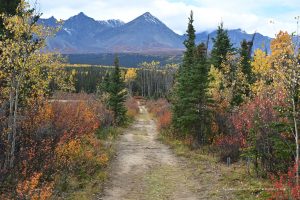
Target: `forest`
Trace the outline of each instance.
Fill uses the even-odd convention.
[[[234,48],[222,23],[218,27],[212,50],[208,51],[206,43],[196,44],[196,33],[193,12],[189,16],[182,62],[174,64],[148,60],[130,68],[122,67],[122,57],[114,56],[113,66],[74,64],[67,63],[62,55],[43,51],[48,37],[54,34],[57,30],[42,26],[37,22],[41,15],[23,0],[0,1],[0,54],[0,199],[91,199],[92,194],[100,194],[109,176],[108,168],[114,165],[118,140],[123,137],[122,133],[131,132],[134,127],[143,126],[147,123],[158,124],[156,130],[162,143],[173,149],[180,148],[185,149],[181,156],[188,160],[194,158],[207,163],[213,157],[217,165],[227,169],[238,170],[230,166],[237,166],[245,171],[245,181],[249,177],[256,183],[267,183],[253,192],[251,190],[248,197],[230,197],[240,199],[277,199],[300,199],[299,166],[300,76],[300,64],[299,45],[293,42],[294,35],[281,30],[271,42],[271,53],[253,49],[254,34],[252,41],[243,40],[239,48]],[[157,176],[150,176],[148,181],[157,181]],[[160,196],[156,199],[173,199],[165,196]]]

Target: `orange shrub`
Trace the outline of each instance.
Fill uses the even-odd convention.
[[[172,121],[172,113],[169,111],[165,111],[160,117],[159,115],[158,122],[158,128],[160,129],[164,129],[169,127]]]
[[[89,134],[94,133],[96,129],[100,127],[100,121],[97,117],[96,113],[84,102],[67,102],[69,103],[54,102],[52,105],[54,116],[53,122],[55,127],[58,132],[64,134],[63,138],[62,138],[62,142],[64,142],[63,140],[68,140],[68,138],[74,138],[85,134]]]
[[[164,99],[160,99],[156,101],[148,101],[146,105],[148,109],[148,111],[154,115],[157,119],[157,125],[159,130],[169,128],[172,122],[172,114],[170,110],[170,104]]]
[[[27,180],[25,180],[18,183],[17,187],[16,191],[17,189],[18,198],[23,199],[40,200],[44,200],[48,199],[52,196],[54,183],[53,182],[41,184],[42,173],[35,173]]]
[[[0,191],[0,199],[47,199],[52,195],[52,191],[57,183],[55,177],[61,177],[61,174],[68,172],[78,174],[76,170],[80,170],[89,175],[106,166],[108,161],[108,157],[104,148],[100,140],[96,138],[95,133],[100,126],[109,126],[112,122],[112,113],[105,108],[102,103],[93,99],[89,99],[85,96],[80,100],[72,99],[65,101],[60,100],[47,102],[43,99],[32,103],[27,109],[20,112],[20,123],[18,128],[19,140],[18,138],[15,163],[17,163],[13,169],[0,171],[0,180],[1,184]],[[14,179],[10,178],[13,173]]]
[[[99,140],[93,135],[86,135],[79,138],[71,140],[64,144],[57,146],[56,151],[56,160],[58,169],[64,173],[73,173],[74,175],[79,174],[78,172],[82,173],[83,170],[87,174],[92,175],[96,170],[106,166],[108,161],[108,157],[104,151],[102,151],[101,146],[102,146]]]

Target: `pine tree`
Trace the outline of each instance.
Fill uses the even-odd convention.
[[[244,39],[241,43],[240,53],[241,61],[242,71],[245,75],[249,84],[253,83],[253,77],[251,65],[251,55],[249,55],[250,49],[248,48],[250,48],[247,41],[245,40]]]
[[[188,27],[187,32],[187,38],[184,42],[186,49],[184,53],[183,62],[179,69],[175,86],[173,102],[173,124],[175,128],[185,134],[188,129],[192,127],[196,117],[192,111],[193,108],[191,100],[192,96],[191,95],[192,85],[190,79],[192,71],[191,70],[195,63],[195,47],[196,49],[195,40],[196,36],[195,35],[195,30],[193,24],[193,12],[191,12],[189,19]]]
[[[100,91],[105,93],[109,93],[110,85],[110,76],[109,72],[106,72],[106,73],[100,86]]]
[[[183,62],[179,70],[175,90],[173,106],[173,124],[176,129],[183,133],[188,134],[194,137],[196,143],[203,143],[209,126],[208,119],[209,117],[207,105],[208,101],[207,93],[208,83],[208,66],[206,54],[206,48],[204,44],[202,44],[196,47],[195,40],[195,30],[193,24],[193,13],[191,12],[188,25],[187,34],[187,38],[185,42],[186,50],[184,54]]]
[[[109,108],[113,111],[114,115],[114,119],[116,124],[119,125],[123,124],[126,120],[126,109],[124,105],[126,98],[127,93],[125,88],[125,84],[123,78],[122,78],[119,64],[119,60],[117,56],[116,57],[114,63],[115,67],[112,73],[109,77],[105,77],[106,81],[104,81],[105,86],[105,90],[109,95],[107,104]],[[107,82],[109,79],[109,85]]]
[[[209,105],[212,101],[208,95],[209,75],[208,76],[209,70],[209,65],[207,61],[207,49],[206,44],[202,43],[197,47],[196,54],[196,64],[192,70],[192,74],[191,79],[193,87],[192,94],[193,98],[194,111],[197,116],[195,120],[195,135],[198,144],[202,144],[206,142],[210,131],[210,116]]]
[[[216,38],[213,38],[213,44],[214,42],[213,48],[211,52],[211,64],[214,65],[215,68],[220,69],[221,69],[221,64],[226,60],[227,54],[235,52],[234,51],[234,49],[232,43],[231,43],[227,32],[223,27],[223,23],[221,23],[218,27],[217,34]]]

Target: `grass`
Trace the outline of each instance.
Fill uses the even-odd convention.
[[[98,171],[94,176],[87,180],[83,181],[78,181],[78,179],[74,177],[68,178],[68,183],[73,189],[74,187],[73,191],[70,191],[64,194],[66,196],[61,199],[73,200],[87,200],[92,199],[93,196],[95,196],[103,191],[103,184],[104,182],[107,178],[107,172],[105,171]]]
[[[169,199],[170,196],[172,192],[176,186],[176,183],[169,180],[166,178],[171,176],[173,172],[173,167],[171,166],[162,166],[158,168],[155,168],[148,173],[145,177],[145,180],[148,186],[146,194],[146,199],[152,200]]]
[[[248,174],[246,164],[242,161],[234,163],[229,166],[225,164],[219,162],[218,158],[217,158],[206,150],[203,149],[191,150],[188,145],[184,144],[182,141],[170,138],[161,134],[160,136],[160,140],[171,147],[176,154],[176,155],[181,156],[187,159],[191,165],[195,168],[194,176],[209,189],[209,194],[213,200],[213,198],[217,198],[224,197],[232,199],[266,199],[270,197],[266,189],[271,188],[271,184],[268,180],[255,177]]]

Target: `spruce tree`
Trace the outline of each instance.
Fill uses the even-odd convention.
[[[241,47],[239,51],[240,57],[239,63],[240,62],[241,71],[243,74],[245,78],[245,82],[244,95],[246,96],[250,96],[250,85],[254,83],[255,82],[255,78],[253,72],[252,74],[251,57],[251,52],[253,41],[252,42],[248,42],[245,40],[244,39],[241,43]],[[254,41],[254,36],[253,39]]]
[[[209,70],[209,64],[207,61],[207,49],[206,44],[202,43],[197,47],[196,54],[196,65],[192,69],[192,73],[191,79],[193,87],[192,93],[193,99],[194,112],[196,113],[195,126],[195,138],[197,139],[197,143],[203,144],[203,143],[207,142],[208,135],[210,132],[210,117],[209,104],[211,103],[211,99],[208,95],[209,75],[208,76]]]
[[[188,134],[194,137],[197,143],[203,143],[205,140],[205,136],[207,132],[207,128],[209,125],[208,120],[208,110],[207,106],[208,100],[207,94],[208,82],[208,66],[206,54],[206,48],[204,44],[202,44],[196,47],[195,40],[195,30],[193,24],[193,13],[191,12],[188,25],[187,34],[187,38],[184,43],[186,50],[184,54],[183,62],[180,67],[175,85],[174,99],[173,104],[173,124],[176,129],[182,133]]]
[[[110,84],[111,80],[110,82],[110,76],[109,72],[106,72],[105,76],[104,77],[100,86],[100,91],[103,93],[109,93],[110,86],[111,82]]]
[[[126,120],[126,113],[127,111],[124,105],[126,98],[127,93],[125,88],[125,84],[123,78],[122,78],[119,64],[119,60],[117,56],[116,57],[114,63],[115,67],[112,73],[109,77],[106,77],[105,85],[106,89],[105,90],[109,95],[107,104],[110,110],[112,110],[114,114],[114,119],[116,124],[119,125],[123,124]],[[109,83],[106,82],[109,80]]]
[[[215,68],[220,69],[221,67],[221,63],[225,61],[226,59],[227,54],[235,52],[234,51],[234,49],[232,43],[231,43],[227,32],[223,27],[223,23],[221,23],[218,27],[217,34],[216,38],[213,38],[213,48],[211,52],[211,64],[214,65]]]
[[[253,78],[251,66],[251,55],[249,55],[250,49],[249,50],[250,46],[249,47],[248,42],[245,40],[244,39],[241,43],[240,54],[241,61],[242,71],[245,75],[247,80],[249,84],[253,83]]]
[[[183,134],[186,134],[188,129],[192,127],[195,120],[195,116],[193,113],[193,108],[191,98],[192,98],[191,94],[192,86],[190,78],[192,72],[191,70],[195,64],[195,38],[196,38],[195,34],[195,30],[193,24],[193,12],[191,12],[189,19],[188,27],[187,32],[187,38],[184,42],[186,49],[184,53],[183,62],[179,69],[178,74],[176,78],[175,88],[173,101],[173,124],[175,128]]]

